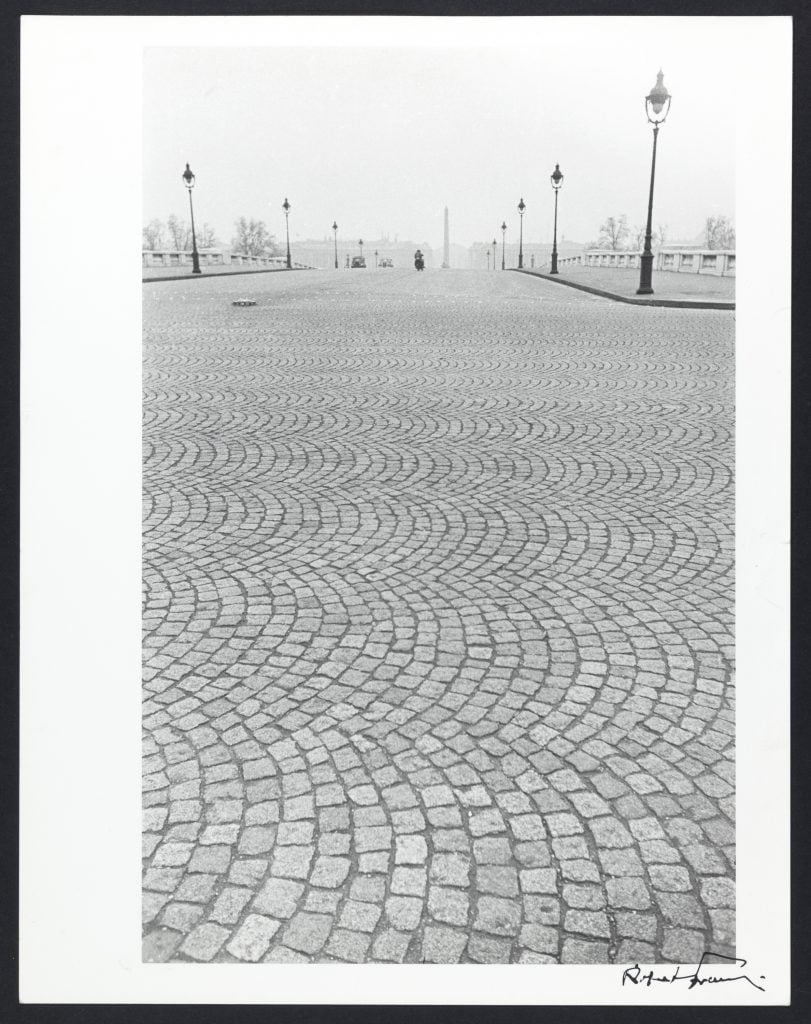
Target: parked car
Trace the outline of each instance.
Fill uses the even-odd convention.
[[[393,259],[389,258],[384,258],[380,260],[379,267],[394,267]]]
[[[364,257],[357,256],[352,258],[351,265],[352,268],[366,268],[366,261]]]

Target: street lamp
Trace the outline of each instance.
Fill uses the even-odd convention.
[[[560,171],[559,164],[556,164],[555,170],[550,177],[555,196],[554,224],[553,237],[552,263],[550,273],[559,274],[557,260],[558,260],[556,234],[557,226],[557,218],[558,194],[562,186],[564,176]]]
[[[360,253],[360,257],[362,260],[363,256],[363,241],[361,238],[358,243],[359,245]]]
[[[663,83],[663,73],[660,68],[655,85],[645,100],[648,121],[653,124],[653,145],[649,197],[644,249],[640,261],[640,282],[637,294],[653,294],[652,277],[653,254],[651,245],[652,241],[652,211],[657,140],[659,125],[664,122],[669,111],[672,98]]]
[[[289,234],[289,210],[291,207],[286,197],[282,206],[285,212],[286,222],[286,265],[287,269],[292,269]]]
[[[487,262],[487,268],[489,271],[490,267],[490,251],[488,248],[486,252]]]
[[[377,248],[374,252],[375,260],[375,266],[377,269],[378,265],[378,251]]]
[[[334,235],[334,268],[338,270],[338,261],[337,238],[337,231],[338,229],[337,222],[334,221],[332,228]]]
[[[504,220],[501,227],[502,233],[502,256],[501,267],[502,271],[505,270],[505,242],[507,226]]]
[[[523,199],[521,197],[518,207],[520,218],[519,256],[518,257],[518,269],[523,269],[523,217],[525,209],[526,208]]]
[[[497,269],[496,268],[497,244],[495,237],[492,244],[493,248],[493,270]]]
[[[195,175],[190,170],[188,162],[182,176],[188,191],[190,205],[193,249],[193,265],[192,274],[201,274],[198,251],[196,245],[196,239],[193,212],[192,191],[195,184]]]

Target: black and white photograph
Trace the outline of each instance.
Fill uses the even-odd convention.
[[[740,109],[754,89],[744,72],[757,33],[766,63],[790,59],[789,18],[314,18],[132,19],[143,30],[121,47],[138,116],[119,160],[112,142],[108,200],[127,192],[118,271],[129,296],[107,332],[102,406],[126,424],[121,463],[93,485],[126,496],[126,518],[103,535],[127,546],[126,581],[113,595],[127,635],[102,684],[123,731],[127,797],[102,803],[125,818],[127,914],[113,914],[135,977],[156,980],[145,1001],[226,984],[216,965],[236,965],[255,995],[272,966],[355,967],[352,985],[362,988],[385,966],[398,1000],[418,982],[406,966],[508,966],[495,1001],[546,1002],[567,967],[585,986],[559,999],[579,1002],[597,977],[599,1001],[773,1003],[787,990],[787,793],[767,780],[788,755],[782,504],[786,452],[779,387],[788,358],[787,297],[776,284],[791,197],[788,176],[773,189],[775,235],[754,242],[751,153],[763,108]],[[770,85],[789,105],[773,129],[788,146],[790,67]],[[447,974],[482,999],[477,971]],[[758,367],[769,323],[774,379]],[[129,801],[136,773],[142,796],[137,830]],[[94,555],[100,580],[112,572],[101,540]],[[750,883],[767,871],[774,887],[768,900]],[[771,842],[755,819],[771,807]],[[97,213],[117,235],[115,206]],[[767,276],[752,289],[755,260]]]

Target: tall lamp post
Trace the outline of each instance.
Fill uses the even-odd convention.
[[[363,241],[361,238],[358,243],[359,245],[360,253],[360,257],[362,260],[363,256]]]
[[[501,227],[502,233],[502,256],[501,267],[502,271],[505,270],[505,242],[507,226],[504,220]]]
[[[492,244],[493,248],[493,270],[497,269],[496,268],[497,246],[497,241],[494,237]]]
[[[652,212],[657,141],[659,126],[666,118],[669,111],[672,98],[663,83],[663,72],[659,69],[656,83],[645,100],[648,121],[653,124],[653,145],[649,197],[644,248],[640,261],[640,282],[637,294],[647,295],[653,294],[652,281],[652,266],[653,262],[652,243]]]
[[[520,218],[519,252],[518,261],[518,269],[523,269],[523,217],[525,209],[526,208],[523,199],[521,197],[518,207]]]
[[[337,238],[337,231],[338,229],[337,222],[334,221],[332,227],[334,234],[334,268],[338,270],[338,261]]]
[[[291,207],[286,197],[282,206],[285,212],[286,224],[286,265],[287,269],[292,269],[289,234],[289,210]]]
[[[487,269],[489,272],[490,266],[490,251],[488,248],[486,252],[487,262]]]
[[[377,269],[378,265],[378,251],[377,248],[374,252],[375,260],[375,266]]]
[[[557,220],[558,194],[562,186],[564,176],[560,171],[559,164],[556,164],[555,170],[550,177],[555,196],[554,220],[553,239],[552,262],[550,274],[558,274],[557,231]]]
[[[190,206],[192,234],[193,252],[192,254],[193,260],[192,274],[200,274],[201,270],[199,262],[199,256],[197,248],[193,213],[192,190],[195,184],[195,175],[190,170],[188,162],[182,176],[188,191]]]

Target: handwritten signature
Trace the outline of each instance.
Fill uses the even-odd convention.
[[[761,991],[765,991],[765,987],[760,985],[746,973],[713,975],[707,972],[708,966],[730,965],[741,970],[747,966],[747,959],[729,957],[709,951],[704,951],[696,968],[692,973],[682,973],[682,965],[677,965],[673,974],[654,975],[653,970],[643,970],[638,963],[624,970],[622,977],[622,985],[628,984],[650,986],[655,983],[671,983],[679,981],[688,981],[688,989],[707,984],[725,983],[741,981],[745,981]],[[765,980],[765,976],[760,975],[758,980]],[[714,961],[708,961],[707,957],[713,957]]]

